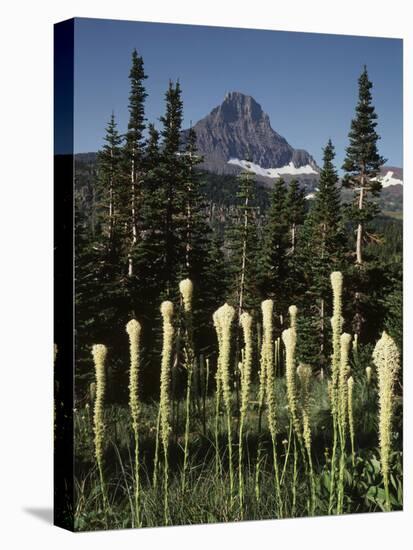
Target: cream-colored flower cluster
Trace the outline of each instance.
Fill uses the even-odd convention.
[[[232,498],[234,492],[234,480],[232,454],[231,415],[232,417],[231,404],[230,367],[231,343],[231,327],[235,314],[235,309],[227,304],[223,304],[213,315],[214,324],[216,329],[219,347],[217,382],[217,393],[222,388],[223,397],[227,420],[228,455],[230,480],[230,493]]]
[[[126,324],[126,331],[129,337],[130,351],[129,391],[129,404],[131,412],[132,426],[136,436],[137,436],[138,431],[140,407],[139,402],[139,378],[140,356],[140,347],[141,325],[137,320],[133,319]]]
[[[377,369],[379,404],[379,432],[381,463],[382,472],[385,484],[388,488],[389,464],[389,460],[391,448],[391,426],[394,407],[394,387],[400,367],[400,355],[397,347],[393,339],[384,331],[382,336],[376,345],[373,354],[373,360]]]
[[[106,381],[105,370],[105,363],[107,355],[107,349],[105,345],[101,344],[95,344],[92,349],[92,354],[95,366],[96,384],[96,396],[94,406],[94,422],[95,444],[95,454],[98,464],[101,465],[103,458],[103,449],[105,425],[104,424],[104,401]]]
[[[185,312],[190,312],[192,309],[193,284],[190,279],[183,279],[179,284],[179,289],[182,296],[184,308]]]
[[[261,368],[265,373],[265,392],[267,408],[268,421],[271,437],[275,440],[277,428],[275,389],[274,354],[273,351],[273,311],[274,305],[272,300],[268,299],[261,303],[263,327],[261,363]]]
[[[345,438],[347,422],[347,404],[348,400],[347,393],[347,379],[350,371],[349,364],[349,356],[350,346],[352,338],[350,334],[342,333],[340,340],[341,344],[340,349],[340,363],[338,381],[338,388],[337,395],[338,401],[337,405],[338,411],[338,420],[342,433],[342,437]]]
[[[252,317],[248,312],[244,312],[241,316],[240,320],[244,338],[245,348],[243,356],[241,375],[241,406],[240,415],[245,416],[247,409],[249,397],[251,381],[251,375],[253,356],[252,329]]]
[[[296,340],[296,332],[295,328],[291,327],[288,329],[283,331],[282,336],[285,348],[286,358],[286,375],[287,399],[289,411],[295,432],[298,438],[301,439],[301,433],[300,422],[298,416],[297,405],[296,376],[296,362],[295,358]]]
[[[170,429],[170,387],[171,365],[174,334],[174,329],[172,321],[173,317],[174,309],[173,303],[169,301],[163,301],[160,309],[163,321],[163,342],[161,364],[160,391],[160,417],[161,437],[165,451],[167,448]]]
[[[312,372],[311,365],[301,364],[297,368],[297,374],[300,381],[301,389],[302,416],[303,424],[303,438],[307,453],[311,453],[311,439],[310,416],[310,383]]]

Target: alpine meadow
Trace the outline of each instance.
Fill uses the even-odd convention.
[[[136,37],[136,49],[128,50],[128,71],[124,75],[126,124],[109,105],[99,152],[74,154],[75,324],[74,401],[74,498],[64,514],[76,531],[145,527],[389,511],[403,509],[402,350],[403,304],[402,170],[388,164],[380,133],[381,114],[375,100],[378,89],[369,66],[360,60],[358,74],[348,86],[353,112],[346,122],[346,146],[334,144],[334,120],[319,122],[325,138],[319,161],[304,149],[295,149],[271,127],[269,117],[253,97],[241,91],[220,91],[223,102],[196,123],[185,126],[186,97],[185,79],[163,79],[162,116],[151,123],[148,114],[151,75]],[[55,418],[60,418],[59,386],[55,393]],[[56,341],[55,370],[59,369],[60,341]]]

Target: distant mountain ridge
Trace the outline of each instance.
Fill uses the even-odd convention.
[[[205,158],[201,167],[209,171],[219,174],[229,174],[238,173],[248,160],[251,170],[260,176],[273,178],[282,175],[310,174],[317,175],[319,169],[313,157],[305,150],[293,148],[286,139],[276,132],[271,126],[269,117],[252,97],[239,92],[230,92],[225,97],[224,101],[193,126],[197,136],[197,145],[199,153]],[[182,136],[185,142],[189,130],[184,130]]]
[[[199,168],[218,175],[236,175],[243,169],[247,169],[255,173],[258,180],[266,186],[272,186],[274,179],[282,176],[287,182],[296,177],[309,194],[307,198],[314,198],[320,170],[314,159],[306,150],[293,148],[284,137],[277,133],[271,126],[269,117],[253,97],[239,92],[229,92],[225,97],[222,103],[216,107],[207,115],[197,122],[193,127],[196,133],[198,153],[204,159]],[[392,202],[394,197],[398,200],[402,196],[403,168],[383,166],[378,177],[382,183],[384,195]],[[76,154],[76,159],[87,164],[96,164],[96,152]],[[181,131],[182,148],[187,140],[189,130]]]

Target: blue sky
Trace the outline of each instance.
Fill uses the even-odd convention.
[[[285,32],[107,20],[76,19],[75,30],[75,152],[95,151],[100,148],[106,123],[113,109],[121,131],[126,129],[129,85],[128,76],[131,53],[134,47],[144,59],[148,97],[146,103],[146,119],[157,123],[164,110],[164,95],[169,79],[179,79],[183,90],[184,112],[184,127],[199,120],[223,100],[227,91],[238,91],[252,95],[270,117],[272,127],[295,148],[305,148],[320,164],[323,146],[330,137],[336,147],[337,165],[341,165],[347,143],[347,136],[357,99],[357,79],[365,63],[374,86],[373,91],[374,104],[379,117],[380,151],[388,160],[389,165],[402,166],[402,39],[392,39]]]

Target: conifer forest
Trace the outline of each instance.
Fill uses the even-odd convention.
[[[98,154],[75,157],[75,438],[75,529],[79,531],[389,511],[403,509],[402,395],[402,220],[383,207],[380,171],[386,162],[381,153],[373,86],[366,66],[353,84],[355,101],[342,167],[336,164],[336,149],[327,132],[316,192],[310,201],[298,178],[275,178],[265,185],[247,165],[237,175],[214,173],[202,169],[195,129],[183,130],[184,106],[180,81],[165,81],[164,114],[156,126],[148,120],[145,108],[148,97],[144,59],[134,49],[130,62],[127,127],[119,127],[115,114],[109,111],[103,145]]]

